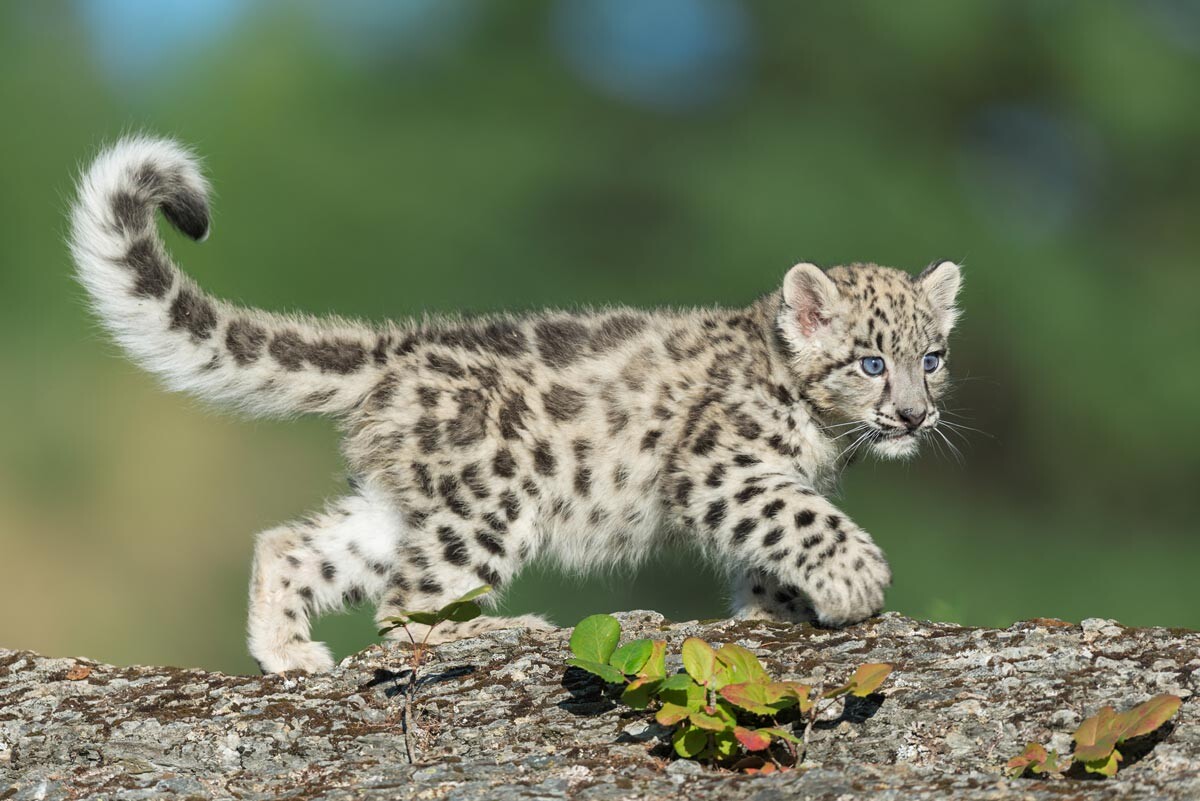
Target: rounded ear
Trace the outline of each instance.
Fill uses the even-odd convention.
[[[929,300],[943,330],[948,333],[957,319],[959,313],[956,303],[956,298],[961,286],[961,268],[953,261],[939,261],[929,266],[918,276],[916,284]]]
[[[799,263],[792,267],[785,277],[783,285],[783,299],[793,313],[793,318],[802,333],[806,336],[810,336],[830,321],[835,304],[839,296],[836,285],[819,267],[810,263]]]

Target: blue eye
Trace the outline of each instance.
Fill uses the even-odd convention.
[[[923,368],[927,373],[931,373],[938,369],[941,362],[941,358],[939,354],[935,353],[928,353],[923,358]]]
[[[883,358],[879,357],[864,357],[860,363],[864,373],[870,376],[879,376],[885,371],[885,363]]]

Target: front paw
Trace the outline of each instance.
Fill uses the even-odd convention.
[[[851,539],[821,561],[806,576],[803,588],[809,598],[819,624],[829,626],[844,626],[864,620],[877,614],[883,609],[885,589],[891,585],[891,571],[881,551],[862,534],[863,539]]]
[[[322,673],[332,670],[335,663],[329,648],[322,642],[303,641],[299,642],[291,642],[267,652],[253,654],[263,673],[282,673],[294,670],[298,670],[310,673]]]

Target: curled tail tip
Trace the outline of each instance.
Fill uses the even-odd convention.
[[[193,240],[205,241],[211,228],[208,201],[209,187],[201,172],[198,159],[190,150],[171,139],[138,135],[126,137],[105,148],[85,171],[79,182],[76,220],[87,219],[104,221],[126,234],[144,229],[151,223],[154,208],[161,208],[165,216],[172,225]]]

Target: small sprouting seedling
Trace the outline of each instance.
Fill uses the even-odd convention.
[[[1006,769],[1010,777],[1015,778],[1023,774],[1027,769],[1035,775],[1060,773],[1057,751],[1048,750],[1039,743],[1029,742],[1021,754],[1010,759],[1007,764]]]
[[[801,683],[773,680],[753,653],[732,643],[714,649],[700,638],[686,638],[681,648],[684,671],[668,677],[665,668],[666,641],[639,639],[618,647],[621,631],[619,622],[610,615],[593,615],[578,623],[569,643],[574,657],[567,662],[615,685],[624,684],[621,700],[635,709],[646,709],[654,699],[660,702],[654,718],[661,725],[673,728],[671,742],[679,757],[729,764],[745,754],[766,755],[772,760],[743,760],[737,764],[750,772],[767,772],[788,767],[772,756],[771,745],[781,745],[791,765],[801,760],[812,724],[834,699],[849,694],[865,697],[880,686],[892,669],[890,665],[862,665],[847,683],[822,693]],[[780,724],[779,715],[794,708],[806,722],[805,735],[800,738]]]
[[[1177,695],[1161,694],[1124,712],[1118,714],[1112,706],[1105,706],[1095,715],[1084,720],[1073,734],[1075,751],[1062,767],[1058,763],[1058,755],[1036,743],[1027,744],[1025,751],[1009,760],[1005,771],[1012,779],[1024,775],[1027,770],[1035,775],[1052,774],[1061,776],[1073,762],[1081,764],[1087,772],[1108,776],[1114,776],[1123,757],[1117,747],[1130,739],[1153,732],[1177,713],[1182,701]]]
[[[421,667],[427,654],[429,637],[438,625],[448,622],[466,622],[480,616],[483,612],[475,600],[494,590],[490,585],[482,585],[435,611],[403,611],[400,615],[384,618],[382,622],[387,624],[378,631],[379,636],[384,636],[398,628],[404,631],[413,647],[409,660],[409,673],[405,693],[404,721],[406,746],[410,763],[416,763],[415,748],[409,735],[413,727],[412,710]],[[426,632],[418,642],[409,626],[414,624],[426,626]]]

